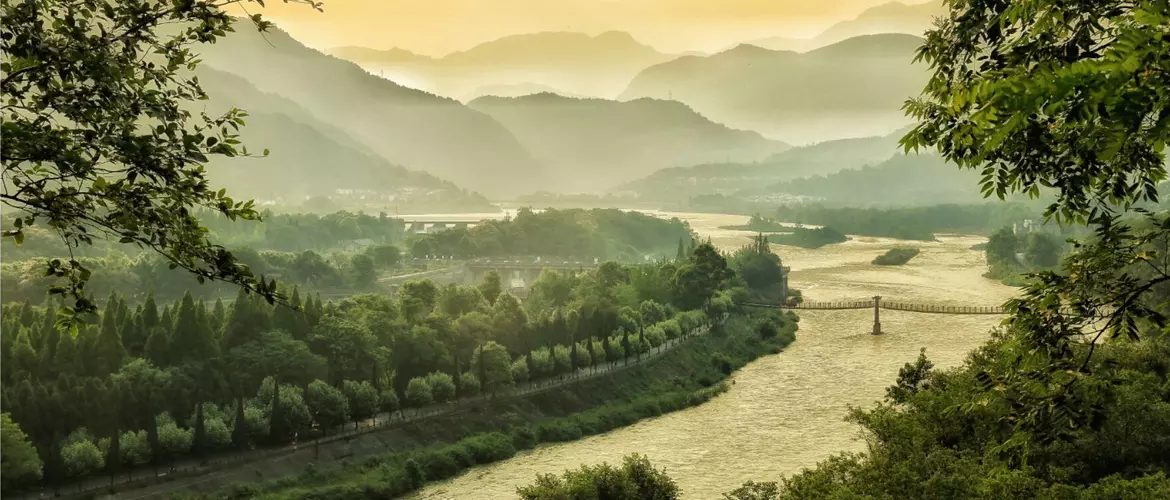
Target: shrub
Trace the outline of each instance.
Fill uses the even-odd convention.
[[[513,378],[516,383],[529,381],[529,372],[527,360],[523,358],[520,358],[513,363],[511,369]]]

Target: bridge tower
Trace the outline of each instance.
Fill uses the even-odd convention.
[[[880,320],[880,302],[881,296],[873,296],[874,308],[874,321],[872,333],[874,335],[878,335],[882,334]]]

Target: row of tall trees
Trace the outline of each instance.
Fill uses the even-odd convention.
[[[311,290],[360,292],[375,289],[378,276],[399,267],[402,254],[396,246],[374,244],[356,251],[322,254],[315,251],[287,252],[268,250],[258,251],[251,248],[239,248],[232,250],[235,257],[256,275],[279,279],[281,284]],[[170,268],[168,260],[158,255],[142,253],[132,258],[120,252],[111,250],[107,255],[99,257],[78,257],[78,261],[96,275],[86,286],[89,293],[102,298],[114,292],[140,303],[151,290],[158,300],[166,302],[178,301],[188,292],[201,299],[233,296],[236,288],[229,284],[213,282],[193,289],[189,273]],[[54,283],[55,276],[45,276],[42,259],[29,259],[21,261],[7,261],[0,266],[0,291],[4,303],[29,301],[39,305],[46,297],[45,289]]]
[[[490,274],[482,284],[439,286],[429,281],[408,282],[395,298],[367,293],[328,303],[291,289],[289,308],[241,291],[234,301],[207,303],[187,294],[178,302],[160,306],[152,294],[137,305],[115,293],[106,300],[100,312],[72,330],[59,328],[56,311],[27,304],[9,304],[4,309],[0,374],[4,409],[34,448],[46,481],[53,484],[99,472],[114,474],[142,464],[165,464],[188,455],[199,457],[221,450],[283,443],[371,417],[378,412],[422,407],[479,394],[495,395],[525,381],[571,375],[585,369],[628,360],[725,314],[732,307],[727,289],[735,278],[724,257],[705,243],[684,259],[628,267],[609,262],[594,271],[572,276],[548,271],[533,286],[532,299],[524,303],[501,289],[498,276]],[[26,484],[36,476],[16,469],[10,487]]]

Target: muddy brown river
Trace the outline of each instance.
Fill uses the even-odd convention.
[[[938,367],[956,366],[970,350],[988,339],[988,331],[1003,318],[995,316],[955,316],[882,311],[883,336],[871,336],[872,311],[802,311],[797,341],[782,353],[757,360],[735,374],[732,390],[703,405],[641,422],[619,430],[569,443],[543,446],[497,464],[476,468],[448,481],[432,484],[411,498],[422,499],[514,499],[517,486],[531,483],[537,474],[558,473],[585,463],[618,462],[628,453],[643,453],[673,477],[687,499],[712,499],[748,480],[774,480],[798,472],[838,452],[863,450],[858,427],[842,420],[849,406],[868,406],[881,398],[903,364],[914,359],[921,347]],[[969,248],[984,240],[980,237],[940,235],[938,242],[924,243],[864,237],[814,250],[774,245],[773,249],[792,270],[790,282],[810,300],[862,300],[878,294],[893,300],[970,305],[998,305],[1011,296],[1016,290],[980,276],[986,269],[983,253]],[[690,222],[694,229],[722,249],[732,250],[747,243],[751,233],[723,230],[719,226],[745,224],[748,217],[710,214],[671,214]],[[918,246],[922,253],[903,266],[881,267],[870,264],[873,258],[896,246]]]

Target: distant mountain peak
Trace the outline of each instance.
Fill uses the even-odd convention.
[[[716,54],[717,55],[723,55],[741,57],[745,57],[768,56],[773,55],[779,52],[788,52],[786,51],[779,51],[773,50],[749,43],[741,43],[732,48]]]
[[[869,55],[887,53],[897,53],[901,51],[913,51],[923,44],[924,39],[919,36],[900,33],[885,33],[883,34],[859,35],[808,52],[809,55],[817,54],[821,55],[825,54],[842,55],[850,54],[855,55]]]

